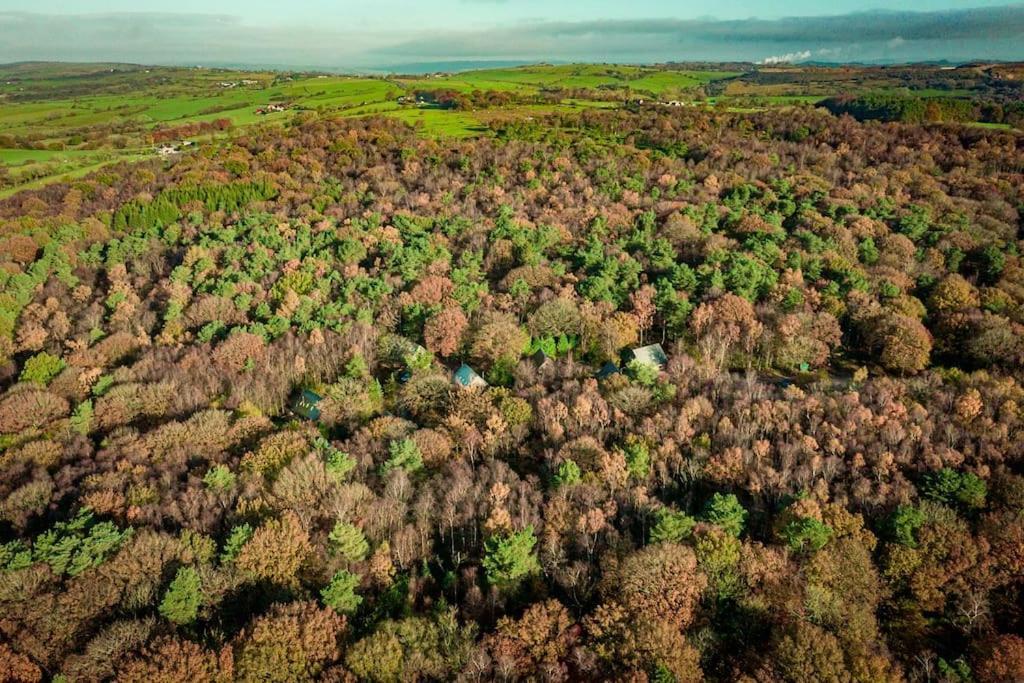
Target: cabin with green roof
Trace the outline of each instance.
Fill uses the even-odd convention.
[[[452,378],[454,383],[459,386],[465,388],[480,388],[487,387],[488,383],[470,367],[464,362],[453,374]]]
[[[318,405],[324,398],[310,389],[303,389],[296,395],[291,404],[291,410],[299,416],[312,421],[317,421],[320,417],[321,411]]]
[[[666,355],[661,345],[656,343],[647,346],[630,349],[626,354],[625,365],[635,361],[648,365],[652,365],[662,369],[666,367],[668,360]]]

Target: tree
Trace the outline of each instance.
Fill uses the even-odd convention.
[[[349,572],[342,570],[335,573],[330,582],[320,593],[325,605],[342,614],[353,614],[362,602],[362,597],[357,595],[355,591],[359,584],[360,580],[358,576]]]
[[[230,564],[234,562],[245,545],[252,538],[254,531],[249,524],[243,523],[232,528],[225,540],[224,547],[221,556],[221,560],[222,564]]]
[[[773,655],[775,670],[786,680],[795,683],[815,683],[819,681],[827,681],[831,683],[853,680],[851,673],[847,669],[841,645],[835,636],[812,624],[801,621],[787,631],[775,645]]]
[[[309,535],[296,514],[287,510],[280,518],[267,521],[256,530],[238,553],[235,563],[239,570],[252,580],[266,580],[285,585],[293,585],[296,581],[296,573],[311,550]]]
[[[790,521],[784,525],[780,531],[780,536],[794,552],[816,551],[822,548],[832,538],[833,530],[820,520],[808,517],[800,517]]]
[[[19,380],[25,382],[34,382],[45,386],[65,368],[66,364],[62,359],[42,351],[26,360]]]
[[[536,338],[547,337],[556,338],[563,335],[572,337],[581,333],[582,320],[579,308],[574,300],[558,297],[547,301],[540,305],[530,316],[527,323],[527,327],[531,335]]]
[[[192,623],[196,618],[200,607],[203,601],[202,582],[198,573],[194,568],[186,566],[180,568],[169,586],[159,607],[160,614],[176,624],[182,625]]]
[[[42,679],[42,670],[27,657],[14,651],[5,643],[0,643],[0,679],[13,683],[39,683]]]
[[[738,566],[740,562],[742,545],[739,539],[725,531],[720,527],[701,525],[695,533],[693,546],[699,568],[707,576],[709,592],[720,600],[726,600],[739,595],[741,584]]]
[[[486,541],[484,546],[485,554],[482,565],[490,582],[499,587],[512,587],[522,579],[538,571],[540,567],[534,548],[537,542],[532,525],[520,531],[493,536]]]
[[[492,675],[521,677],[543,676],[545,680],[567,680],[569,673],[568,662],[572,647],[578,638],[578,630],[572,617],[562,604],[553,599],[529,606],[519,619],[504,617],[499,620],[494,633],[487,637],[483,645],[493,661]]]
[[[682,512],[662,507],[656,514],[656,522],[650,532],[650,543],[656,543],[667,542],[678,543],[689,537],[696,523],[694,519]]]
[[[429,617],[409,617],[398,620],[389,619],[378,625],[375,631],[352,645],[346,656],[346,665],[361,680],[386,682],[400,680],[446,680],[454,678],[462,671],[470,654],[475,632],[474,626],[460,626],[454,615],[454,610],[441,608]]]
[[[529,336],[518,324],[514,317],[509,314],[485,311],[475,325],[471,337],[470,351],[473,358],[487,365],[493,365],[500,361],[513,362],[519,359],[529,340]]]
[[[916,546],[916,531],[925,521],[925,514],[917,507],[900,505],[892,514],[887,525],[889,535],[896,542],[911,548]]]
[[[701,515],[701,519],[719,526],[736,538],[742,533],[747,513],[734,494],[725,494],[715,493],[707,502]]]
[[[216,655],[196,643],[171,637],[163,637],[157,639],[136,656],[130,658],[120,667],[115,680],[119,683],[179,683],[183,681],[191,681],[195,683],[213,683],[222,679]]]
[[[639,480],[643,480],[648,476],[650,469],[650,449],[647,441],[635,435],[629,435],[626,440],[623,449],[624,456],[627,464],[627,468],[631,476]]]
[[[976,667],[977,679],[983,683],[994,683],[1024,680],[1024,638],[1011,634],[997,636],[985,649],[985,653]]]
[[[360,680],[383,683],[401,680],[405,664],[405,654],[400,639],[392,629],[381,628],[355,643],[346,654],[346,664]]]
[[[703,356],[719,368],[723,367],[730,354],[738,352],[751,353],[764,328],[756,317],[751,303],[746,299],[731,293],[726,293],[718,298],[698,306],[691,317],[691,327]]]
[[[976,509],[984,507],[987,490],[986,483],[971,472],[959,473],[949,468],[944,468],[939,471],[927,474],[922,481],[922,493],[926,497],[946,505],[961,505],[969,509]]]
[[[581,470],[574,460],[567,459],[559,464],[558,469],[553,479],[553,483],[557,486],[569,486],[580,482],[581,478]]]
[[[443,357],[449,357],[456,354],[460,347],[463,336],[468,325],[468,320],[460,307],[449,307],[442,310],[430,317],[424,325],[424,339],[427,349],[436,354]]]
[[[915,373],[924,369],[928,364],[932,346],[931,335],[921,322],[915,318],[897,314],[883,314],[873,319],[871,324],[874,328],[869,333],[877,340],[876,345],[879,349],[879,360],[887,369],[902,373]]]
[[[696,604],[707,583],[706,577],[698,571],[696,557],[692,549],[679,544],[667,542],[649,546],[626,557],[613,575],[609,577],[608,592],[613,593],[626,608],[645,619],[668,622],[683,628],[692,621]]]
[[[415,441],[409,438],[392,441],[389,446],[389,457],[381,466],[381,473],[385,474],[396,469],[403,469],[409,472],[415,472],[423,468],[422,455]]]
[[[274,605],[268,613],[255,619],[235,637],[233,644],[235,671],[235,680],[246,683],[286,683],[295,681],[310,682],[316,680],[327,665],[337,661],[341,655],[340,642],[346,630],[346,619],[329,609],[322,609],[312,602],[295,602]]]
[[[209,469],[203,478],[204,484],[211,489],[223,491],[231,489],[235,485],[236,479],[236,475],[224,465],[216,465]]]
[[[960,275],[954,273],[947,276],[935,286],[928,300],[928,309],[934,314],[947,314],[978,306],[978,294],[972,285]]]
[[[620,603],[606,603],[600,605],[584,619],[585,645],[597,660],[597,671],[589,672],[591,678],[602,680],[674,680],[680,683],[697,683],[703,680],[699,652],[686,642],[676,622],[660,622],[647,616],[628,610]]]
[[[656,384],[660,374],[660,369],[655,365],[638,359],[634,359],[627,364],[626,369],[629,375],[640,385],[646,387],[651,387]]]
[[[617,311],[599,323],[594,335],[591,351],[599,360],[606,361],[616,359],[622,349],[635,345],[639,338],[639,330],[634,317],[623,312]]]
[[[332,551],[352,562],[364,560],[369,551],[369,545],[362,531],[353,524],[342,521],[337,521],[328,537],[330,542]]]
[[[637,327],[640,332],[641,343],[643,343],[643,336],[646,331],[652,327],[656,310],[655,302],[656,290],[651,285],[644,285],[630,295],[630,300],[633,314],[637,323]]]

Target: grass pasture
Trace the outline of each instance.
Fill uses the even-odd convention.
[[[346,116],[388,115],[420,127],[425,134],[463,137],[482,134],[496,116],[540,115],[548,111],[573,111],[581,107],[616,106],[631,93],[675,95],[704,84],[738,75],[731,72],[669,71],[656,68],[620,65],[538,65],[425,76],[362,77],[318,74],[282,74],[179,67],[146,67],[135,65],[34,63],[0,66],[0,168],[6,171],[5,188],[34,185],[134,155],[153,154],[152,134],[158,129],[176,129],[226,118],[236,127],[284,122],[301,109]],[[561,105],[513,105],[497,111],[452,111],[397,104],[398,97],[419,91],[445,89],[460,91],[501,91],[533,96],[545,91],[567,90]],[[601,99],[569,99],[570,93],[578,91],[602,91]],[[256,111],[276,102],[290,105],[289,111],[261,114]]]
[[[186,137],[202,141],[222,133],[199,124],[227,118],[233,127],[282,124],[302,110],[347,117],[384,115],[416,125],[425,135],[467,137],[487,133],[489,123],[498,119],[577,111],[586,107],[618,107],[629,98],[702,102],[736,112],[755,111],[769,107],[812,105],[839,93],[880,93],[935,97],[969,97],[972,92],[953,80],[942,88],[941,71],[914,80],[901,73],[877,69],[828,69],[794,66],[737,70],[678,69],[666,67],[605,64],[541,64],[423,75],[351,76],[310,73],[257,72],[185,67],[148,67],[136,65],[26,63],[0,66],[0,194],[40,184],[127,158],[141,158],[155,154],[154,133],[164,129],[163,139]],[[447,110],[422,105],[397,103],[400,96],[447,89],[463,93],[498,91],[518,95],[511,104],[483,109]],[[284,112],[257,113],[270,104],[287,104]]]

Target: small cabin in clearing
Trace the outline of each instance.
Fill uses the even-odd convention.
[[[292,411],[301,417],[313,421],[317,421],[321,415],[321,411],[318,405],[322,400],[322,396],[311,390],[307,389],[303,389],[293,400],[291,406]]]
[[[488,386],[488,383],[471,368],[464,363],[453,373],[452,379],[455,384],[464,388],[480,388]]]
[[[626,354],[625,362],[628,363],[635,361],[642,363],[656,366],[660,369],[664,369],[668,361],[667,356],[660,344],[657,343],[642,347],[630,349]]]

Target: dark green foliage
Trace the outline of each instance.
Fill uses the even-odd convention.
[[[833,536],[833,529],[819,520],[807,517],[800,517],[789,522],[780,530],[780,536],[794,552],[817,551],[826,545]]]
[[[705,521],[719,526],[732,536],[737,537],[742,533],[747,515],[747,513],[734,494],[727,494],[715,493],[705,505],[700,518]]]
[[[381,466],[381,473],[385,474],[395,469],[404,469],[410,472],[415,472],[423,467],[422,456],[418,447],[413,440],[407,438],[394,441],[389,445],[389,457]]]
[[[694,519],[682,512],[672,510],[668,508],[663,508],[656,513],[656,521],[650,532],[650,543],[669,542],[678,543],[689,537],[696,523]]]
[[[35,382],[41,384],[46,385],[64,369],[65,363],[62,359],[45,352],[42,352],[31,357],[26,361],[20,377],[20,381],[27,382]]]
[[[324,604],[343,614],[352,614],[358,609],[363,600],[356,592],[359,582],[359,576],[343,570],[335,574],[328,585],[322,589],[321,594]]]
[[[179,568],[175,577],[169,586],[159,606],[159,613],[175,624],[183,625],[191,623],[195,620],[203,600],[202,585],[201,579],[198,573],[194,568],[188,566]]]
[[[102,563],[111,555],[116,552],[133,533],[132,528],[121,530],[111,522],[98,522],[89,509],[83,509],[73,518],[66,522],[59,522],[36,538],[32,545],[31,552],[32,561],[49,564],[53,572],[58,575],[65,574],[75,576]]]
[[[236,480],[236,476],[230,469],[223,465],[216,465],[208,470],[203,479],[204,484],[212,489],[219,490],[227,490],[233,487]]]
[[[911,506],[899,506],[891,515],[886,526],[889,537],[895,542],[910,547],[916,547],[916,530],[925,522],[926,516],[919,508]]]
[[[566,486],[578,483],[581,479],[581,472],[579,466],[572,459],[567,459],[560,464],[556,473],[553,479],[554,486]]]
[[[838,114],[847,113],[860,120],[897,121],[911,123],[920,123],[928,121],[977,121],[980,115],[970,100],[947,97],[925,98],[882,95],[863,95],[856,97],[843,97],[827,99],[824,104],[831,112]]]
[[[520,531],[508,534],[493,536],[487,540],[484,547],[485,553],[482,564],[489,581],[500,587],[511,587],[527,576],[538,571],[540,567],[534,548],[537,542],[532,525]]]
[[[873,265],[879,260],[879,251],[874,241],[871,237],[867,237],[858,244],[858,254],[861,261],[867,265]]]
[[[923,496],[944,504],[953,506],[958,505],[968,509],[977,509],[984,506],[987,492],[986,483],[972,473],[968,472],[961,473],[949,468],[944,468],[939,471],[927,474],[923,479],[921,485]]]
[[[222,564],[229,564],[233,563],[243,547],[250,539],[254,532],[253,528],[247,523],[243,523],[232,528],[224,542],[223,549],[220,556],[220,560]]]

